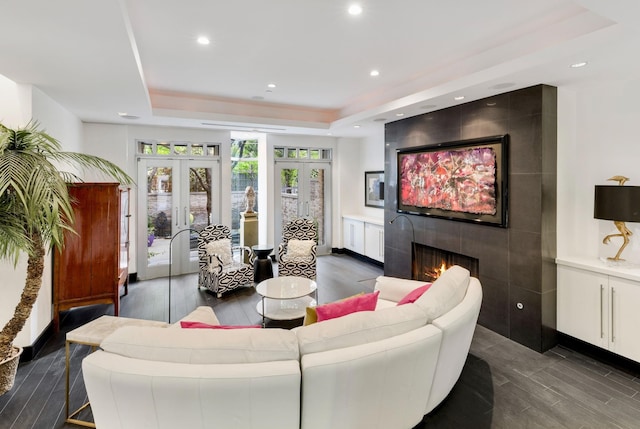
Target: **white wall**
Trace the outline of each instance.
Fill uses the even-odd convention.
[[[34,87],[23,85],[13,85],[4,78],[0,78],[0,116],[7,119],[6,124],[15,127],[23,126],[32,119],[37,120],[42,128],[55,138],[60,141],[64,151],[77,151],[81,146],[81,137],[82,124],[77,117],[61,106],[43,92]],[[25,346],[33,344],[50,323],[52,319],[52,275],[51,256],[46,256],[42,286],[31,315],[15,342],[16,345]],[[21,257],[18,264],[15,268],[11,262],[0,261],[0,275],[3,285],[0,289],[0,325],[4,325],[11,317],[20,297],[26,277],[26,257]]]
[[[359,139],[339,139],[336,163],[339,167],[334,200],[339,202],[339,210],[337,214],[337,223],[333,230],[334,238],[333,247],[343,248],[342,215],[357,215],[380,220],[384,219],[384,210],[380,208],[365,207],[364,175],[365,171],[385,171],[384,156],[385,151],[384,132],[382,125],[376,134]]]
[[[0,123],[11,128],[15,128],[26,124],[31,118],[32,105],[31,92],[32,87],[29,85],[19,85],[0,74]]]
[[[601,242],[606,233],[617,232],[612,222],[593,219],[594,185],[617,183],[605,180],[615,175],[623,175],[630,178],[626,186],[640,186],[640,138],[638,134],[640,119],[640,104],[636,103],[640,95],[640,78],[620,82],[610,82],[595,86],[573,90],[559,89],[558,166],[558,257],[583,257],[590,258],[614,256],[621,244],[620,239],[613,239],[611,244],[604,246]],[[634,232],[629,245],[622,254],[623,259],[640,264],[640,224],[631,222],[628,226]]]
[[[379,131],[376,135],[367,137],[360,141],[360,149],[359,158],[361,161],[360,165],[361,169],[358,183],[359,189],[358,210],[356,213],[361,214],[367,217],[375,218],[383,220],[384,214],[384,208],[365,207],[364,194],[364,171],[385,171],[385,154],[384,127],[381,127]],[[387,178],[385,178],[385,183],[387,182]],[[388,197],[385,194],[385,199]]]

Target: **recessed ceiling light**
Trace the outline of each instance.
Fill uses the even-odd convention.
[[[398,117],[400,117],[404,116],[404,113],[396,113],[397,118]]]
[[[453,100],[459,101],[464,99],[466,97],[462,96],[457,96],[453,98],[455,99]]]
[[[197,39],[197,43],[201,44],[202,45],[208,45],[210,44],[210,40],[208,37],[204,36],[199,36]]]
[[[589,63],[585,62],[580,62],[569,65],[572,68],[580,68],[585,66]]]
[[[139,119],[139,116],[133,115],[131,115],[125,112],[118,112],[118,114],[121,118],[126,119],[131,119],[131,120],[135,119]]]
[[[267,86],[270,88],[276,88],[276,84],[272,83],[269,83]]]
[[[349,5],[348,12],[351,16],[352,15],[356,16],[361,14],[363,10],[361,6],[358,4],[352,4],[350,7]]]
[[[375,77],[380,75],[378,74],[380,74],[378,70],[373,70],[370,72],[370,76]]]
[[[362,126],[358,125],[354,125],[354,128],[359,128]]]

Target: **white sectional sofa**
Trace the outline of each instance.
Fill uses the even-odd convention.
[[[83,359],[83,375],[97,428],[252,428],[355,429],[359,428],[410,429],[446,397],[460,376],[471,342],[482,300],[481,284],[463,268],[451,267],[415,303],[395,306],[400,299],[423,282],[380,276],[374,288],[380,292],[376,311],[360,312],[291,330],[275,329],[247,329],[225,330],[145,328],[122,328],[104,340],[100,350]],[[199,321],[207,310],[199,309]]]

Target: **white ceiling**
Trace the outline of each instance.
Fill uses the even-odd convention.
[[[460,0],[447,2],[436,0],[358,0],[364,11],[359,17],[346,13],[351,0],[66,0],[0,0],[4,17],[0,32],[0,73],[14,81],[37,86],[85,122],[172,125],[179,126],[342,136],[364,136],[380,130],[383,123],[422,113],[540,83],[566,88],[638,76],[640,61],[637,51],[640,38],[640,2],[633,0]],[[198,36],[207,35],[213,42],[206,47],[195,43]],[[588,66],[574,70],[568,65],[587,60]],[[119,118],[118,111],[139,117],[135,120]],[[368,76],[372,69],[380,70],[379,77]],[[278,86],[267,93],[269,82]],[[452,99],[464,94],[462,102]]]

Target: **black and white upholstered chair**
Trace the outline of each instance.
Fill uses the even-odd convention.
[[[277,254],[278,266],[278,276],[292,276],[305,277],[311,279],[316,279],[316,273],[317,233],[317,226],[313,219],[303,218],[298,218],[289,222],[284,226],[283,231],[282,243],[279,245]]]
[[[253,286],[253,263],[256,257],[248,246],[232,246],[230,229],[226,225],[208,225],[199,233],[198,240],[199,272],[198,286],[206,288],[216,294],[219,299],[225,292],[244,286]],[[249,257],[249,265],[243,262],[245,254]]]

